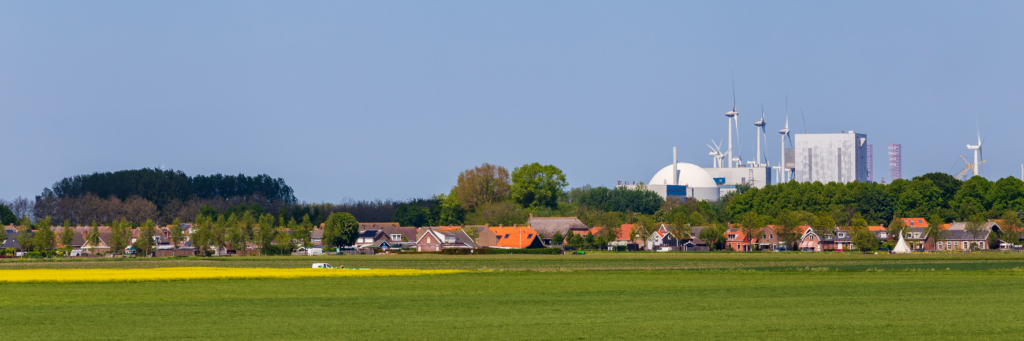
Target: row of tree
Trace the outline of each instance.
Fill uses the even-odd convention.
[[[292,218],[286,222],[283,216],[277,219],[269,213],[260,214],[252,209],[237,213],[231,212],[223,213],[210,206],[203,206],[195,218],[189,241],[204,253],[211,248],[224,248],[245,251],[250,246],[257,246],[263,254],[289,254],[296,246],[312,246],[311,236],[315,226],[309,215],[305,215],[300,222]],[[51,228],[52,217],[45,217],[34,224],[28,216],[24,216],[17,224],[18,235],[16,239],[23,251],[44,251],[56,249],[58,241],[69,251],[74,239],[70,220],[64,220],[63,233],[58,236]],[[133,246],[141,255],[151,254],[155,249],[154,236],[159,234],[153,219],[147,219],[143,224],[134,224],[129,220],[123,218],[110,221],[109,248],[118,255],[128,246]],[[349,213],[337,212],[329,215],[324,224],[323,245],[336,247],[352,245],[358,236],[358,221]],[[186,237],[183,225],[178,218],[169,225],[171,243],[176,247],[184,243]],[[100,231],[98,222],[93,221],[85,232],[85,245],[100,246]],[[136,227],[139,235],[134,244],[129,244]],[[8,238],[6,229],[0,229],[0,241]]]

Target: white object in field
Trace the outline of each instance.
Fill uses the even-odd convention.
[[[323,249],[319,247],[311,247],[306,249],[306,254],[309,256],[323,255]]]
[[[314,263],[312,266],[312,268],[331,269],[333,269],[333,267],[328,263]]]
[[[907,244],[904,239],[902,233],[899,240],[897,244],[892,251],[892,253],[911,253],[912,251]]]

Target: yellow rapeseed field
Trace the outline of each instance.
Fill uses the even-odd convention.
[[[325,277],[363,277],[386,276],[410,276],[466,273],[475,271],[461,270],[378,269],[357,270],[353,269],[314,269],[310,268],[294,269],[268,268],[229,268],[207,267],[170,267],[166,268],[140,269],[46,269],[0,270],[0,283],[69,283],[92,282],[129,282],[228,279],[304,278]]]

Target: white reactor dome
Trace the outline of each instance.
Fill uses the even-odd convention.
[[[717,184],[709,173],[702,168],[694,164],[679,162],[676,166],[678,173],[678,185],[687,186],[693,188],[717,188]],[[668,165],[656,173],[648,185],[673,185],[672,172],[672,165]]]

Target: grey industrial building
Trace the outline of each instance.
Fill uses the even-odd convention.
[[[804,134],[795,134],[794,138],[793,161],[793,167],[795,171],[795,180],[799,182],[816,182],[827,183],[831,182],[846,183],[857,181],[864,182],[868,181],[867,156],[867,134],[858,134],[853,131],[840,133]],[[789,163],[789,154],[785,160]]]

